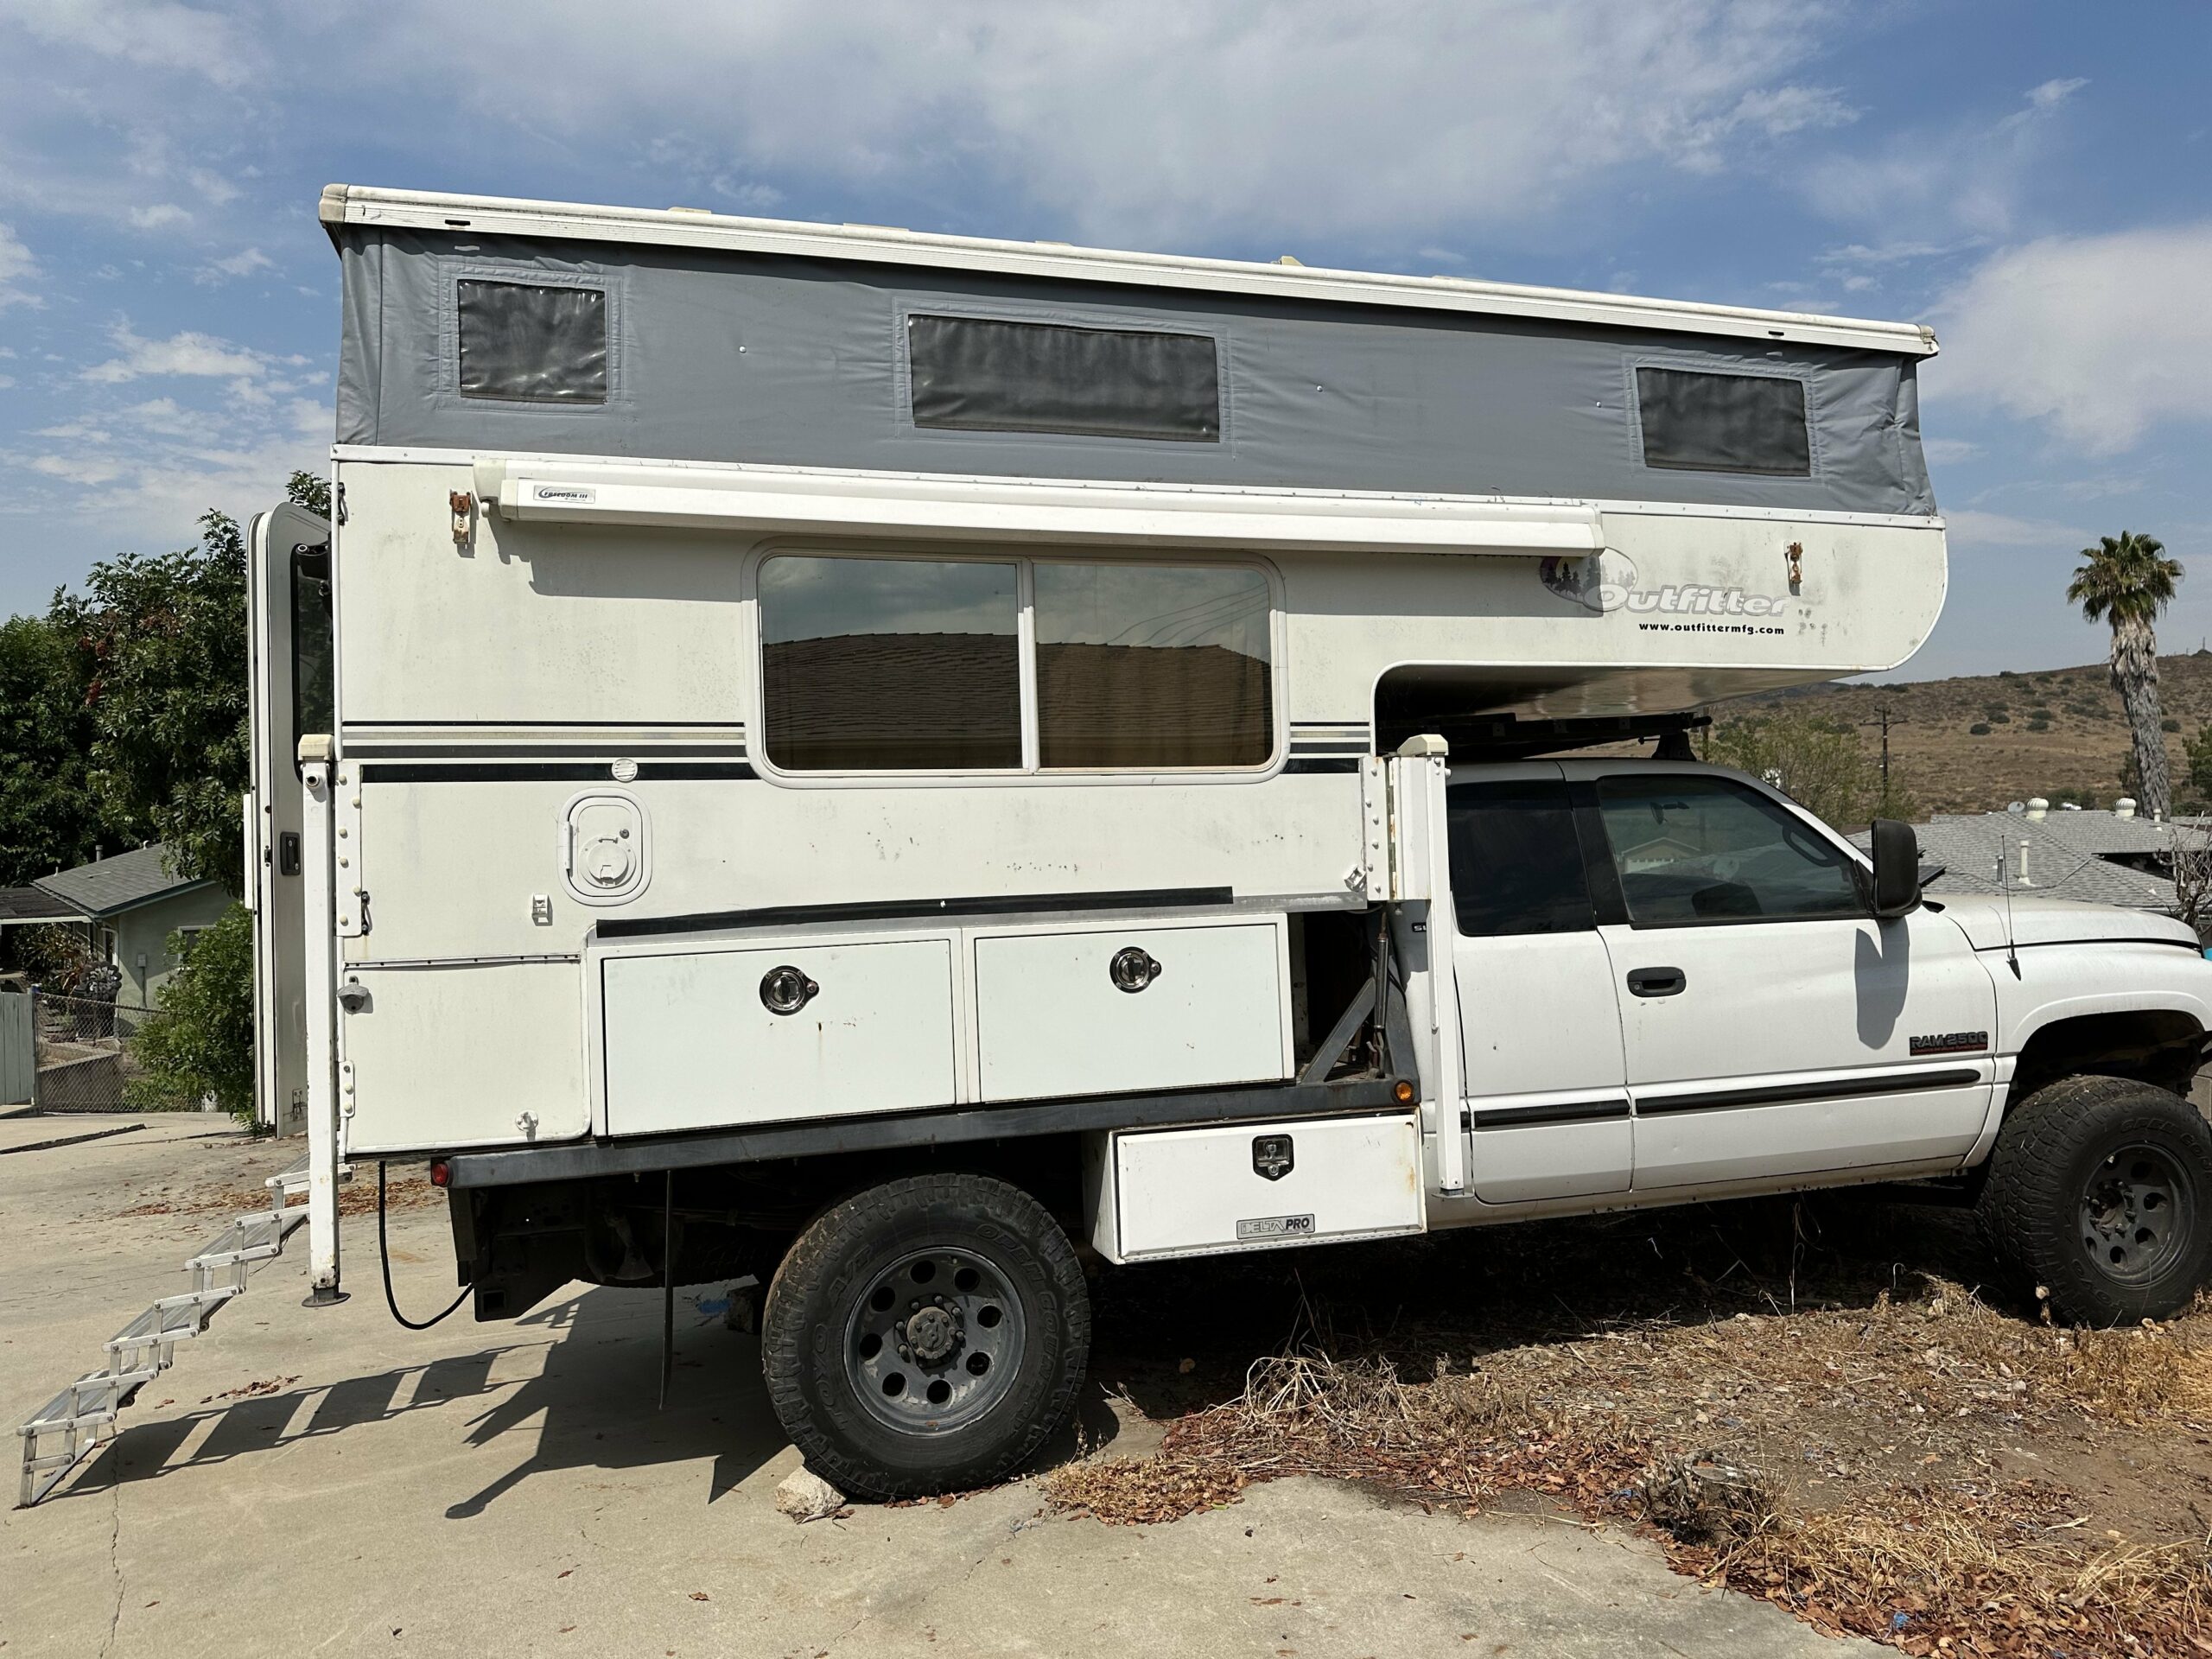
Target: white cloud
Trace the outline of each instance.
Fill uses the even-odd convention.
[[[2212,223],[2185,226],[2039,240],[1994,254],[1944,300],[1936,315],[1945,351],[1923,376],[1930,396],[1975,402],[2047,426],[2059,439],[2092,456],[2113,455],[2135,445],[2152,425],[2165,420],[2212,421],[2212,305],[2207,305],[2205,272],[2212,268]]]
[[[162,341],[138,337],[126,323],[114,329],[112,338],[123,354],[81,372],[80,378],[98,384],[118,384],[149,376],[224,377],[251,381],[267,372],[270,360],[265,356],[201,333],[184,330]]]
[[[1839,93],[1792,79],[1839,24],[1836,5],[1766,0],[1409,0],[1382,15],[1330,0],[1125,0],[1116,6],[1006,8],[999,0],[862,0],[832,7],[794,0],[717,8],[646,0],[617,8],[563,6],[554,24],[539,0],[482,0],[469,14],[480,37],[529,40],[534,83],[563,89],[528,110],[536,142],[607,147],[609,135],[638,134],[637,149],[656,159],[689,155],[694,188],[793,189],[799,180],[826,181],[931,207],[950,182],[998,196],[997,229],[1043,216],[1050,231],[1154,246],[1299,231],[1421,239],[1435,227],[1542,220],[1562,212],[1562,194],[1598,175],[1769,162],[1775,138],[1852,118]],[[479,64],[453,51],[448,6],[410,0],[359,13],[346,47],[348,73],[424,99],[479,95]]]
[[[191,217],[185,210],[170,202],[133,207],[127,213],[128,220],[133,227],[143,231],[151,231],[188,223]]]
[[[1924,438],[1923,447],[1925,456],[1929,462],[1939,465],[1948,465],[1974,459],[1984,452],[1981,445],[1969,441],[1938,437]]]
[[[2024,518],[2001,513],[1968,509],[1946,512],[1948,537],[1955,545],[2012,548],[2035,547],[2070,550],[2083,544],[2084,531],[2050,521]]]
[[[21,284],[39,273],[38,264],[10,225],[0,221],[0,310],[16,303],[38,304],[37,296]]]
[[[76,48],[111,60],[152,67],[184,70],[228,88],[245,85],[265,60],[252,30],[217,12],[159,0],[13,0],[0,5],[0,13],[48,46]]]
[[[2022,197],[2036,179],[2063,106],[2086,79],[2048,80],[2024,95],[2020,106],[1996,119],[1953,124],[1948,130],[1910,129],[1896,134],[1869,155],[1828,155],[1804,171],[1805,189],[1815,209],[1841,223],[1882,228],[1884,245],[1834,251],[1827,262],[1885,264],[1938,256],[1961,245],[2013,234]]]
[[[276,262],[257,247],[248,247],[236,254],[211,261],[195,273],[194,280],[203,284],[215,283],[228,278],[238,278],[275,269]]]

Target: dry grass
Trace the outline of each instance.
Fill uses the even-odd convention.
[[[1506,1493],[1536,1494],[1592,1522],[1648,1529],[1680,1570],[1778,1604],[1822,1630],[1863,1635],[1909,1653],[1994,1656],[2212,1654],[2212,1560],[2193,1500],[2143,1508],[2125,1537],[2061,1480],[2008,1467],[2010,1452],[2059,1461],[2149,1446],[2202,1466],[2212,1433],[2212,1315],[2136,1330],[2069,1332],[1990,1306],[1958,1284],[1927,1280],[1923,1294],[1789,1311],[1762,1290],[1765,1314],[1685,1310],[1508,1338],[1426,1329],[1343,1340],[1310,1306],[1292,1350],[1252,1364],[1236,1396],[1174,1419],[1154,1457],[1078,1461],[1047,1478],[1048,1497],[1110,1523],[1157,1523],[1234,1501],[1248,1484],[1292,1474],[1346,1478],[1432,1507],[1474,1512]]]

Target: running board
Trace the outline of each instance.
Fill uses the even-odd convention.
[[[113,1436],[117,1416],[135,1401],[143,1387],[174,1363],[175,1347],[205,1333],[214,1313],[245,1290],[252,1267],[282,1254],[287,1239],[307,1222],[308,1163],[304,1160],[264,1182],[270,1195],[267,1208],[240,1215],[183,1265],[193,1277],[189,1292],[160,1300],[127,1323],[106,1344],[106,1365],[67,1385],[16,1429],[23,1446],[17,1508],[29,1508],[50,1493],[85,1457]],[[349,1179],[351,1166],[340,1166],[338,1179]]]

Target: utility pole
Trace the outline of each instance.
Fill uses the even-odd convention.
[[[1890,733],[1892,727],[1910,723],[1910,720],[1893,716],[1887,704],[1884,703],[1877,706],[1875,719],[1858,722],[1862,726],[1878,726],[1880,732],[1880,766],[1883,805],[1886,809],[1891,798],[1891,772]]]

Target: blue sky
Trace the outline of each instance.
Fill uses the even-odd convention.
[[[1326,0],[1125,0],[1085,6],[957,0],[673,4],[659,0],[394,0],[239,4],[0,0],[0,607],[30,610],[103,555],[180,545],[207,505],[247,515],[327,447],[337,308],[336,262],[314,215],[319,188],[334,181],[726,211],[1484,277],[1933,321],[1945,350],[1923,370],[1923,420],[1939,499],[1953,523],[1950,606],[1908,677],[2056,665],[2100,658],[2105,643],[2059,597],[2079,546],[2122,526],[2158,534],[2191,571],[2161,636],[2172,650],[2212,636],[2212,7],[2202,3],[1821,3],[1820,0],[1458,0],[1391,5]]]

